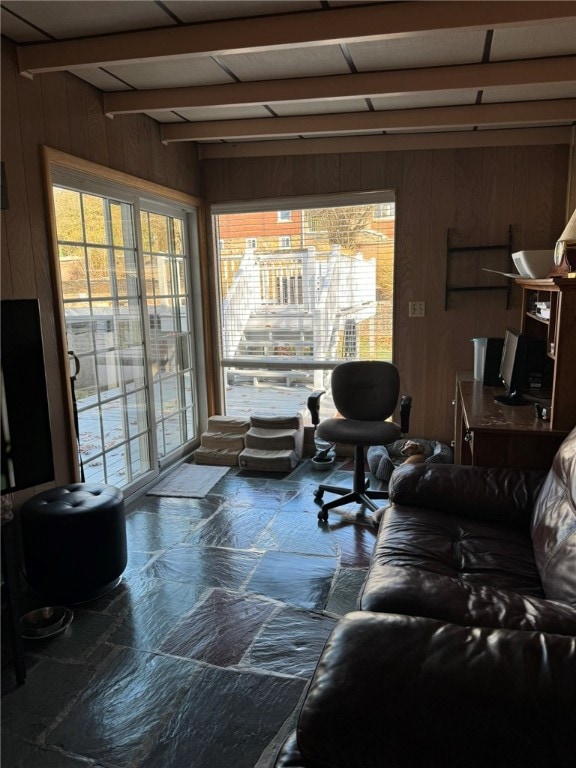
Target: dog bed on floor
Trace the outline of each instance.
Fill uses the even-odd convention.
[[[367,452],[367,460],[370,471],[378,480],[388,481],[394,469],[405,461],[406,457],[401,452],[408,441],[415,441],[422,444],[426,458],[424,463],[453,463],[453,449],[439,441],[421,438],[403,438],[385,446],[371,446]]]

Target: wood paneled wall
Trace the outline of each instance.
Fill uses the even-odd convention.
[[[444,310],[447,228],[457,229],[458,245],[506,243],[509,224],[513,227],[514,249],[552,248],[565,224],[569,146],[563,145],[335,154],[326,155],[212,159],[200,162],[206,203],[285,196],[385,189],[394,189],[397,203],[395,295],[395,361],[401,372],[402,392],[414,396],[410,434],[450,441],[453,436],[453,406],[455,371],[473,369],[473,337],[502,336],[507,326],[520,327],[520,290],[514,285],[510,310],[506,310],[505,293],[450,293],[448,311]],[[451,279],[458,285],[503,280],[480,270],[480,266],[502,268],[502,257],[486,255],[458,257]],[[408,319],[408,301],[426,301],[426,318]]]
[[[53,73],[35,76],[33,80],[23,78],[17,73],[14,47],[3,39],[2,50],[2,160],[5,165],[9,205],[2,213],[1,298],[38,298],[40,303],[57,485],[68,482],[73,478],[74,447],[71,443],[66,373],[62,366],[63,353],[54,313],[55,300],[48,214],[40,146],[45,145],[141,178],[194,195],[199,193],[200,180],[196,149],[192,144],[173,144],[166,146],[161,143],[158,124],[146,116],[120,116],[111,120],[105,117],[100,92],[88,84],[68,74]],[[21,494],[30,495],[39,489],[31,489]]]

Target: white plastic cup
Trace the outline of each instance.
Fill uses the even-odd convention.
[[[487,343],[487,338],[473,338],[472,340],[474,344],[474,380],[483,381]]]

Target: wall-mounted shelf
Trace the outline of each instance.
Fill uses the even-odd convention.
[[[506,284],[500,285],[464,285],[460,286],[451,284],[450,279],[452,262],[454,257],[459,254],[469,253],[476,253],[480,255],[481,253],[498,251],[507,255],[506,267],[503,272],[513,268],[512,257],[512,226],[510,225],[508,231],[508,241],[505,243],[497,244],[462,246],[453,245],[452,238],[453,230],[447,229],[447,248],[445,296],[445,310],[448,310],[448,298],[450,293],[457,292],[483,292],[487,291],[494,292],[506,292],[506,308],[509,308],[512,283],[510,278],[506,278]]]
[[[567,432],[576,425],[576,398],[574,394],[574,382],[576,378],[576,359],[574,341],[576,322],[576,279],[555,277],[551,278],[533,279],[517,278],[516,283],[523,289],[521,331],[528,335],[545,341],[547,353],[553,367],[552,382],[550,428]],[[542,317],[535,309],[538,301],[547,303],[550,309],[550,317]]]

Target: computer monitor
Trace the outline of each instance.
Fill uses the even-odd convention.
[[[524,399],[523,390],[526,386],[530,375],[542,373],[545,360],[545,341],[531,337],[509,328],[505,332],[504,342],[499,374],[501,380],[506,389],[506,394],[495,397],[495,401],[507,405],[515,406],[524,405],[530,405],[531,401]]]

